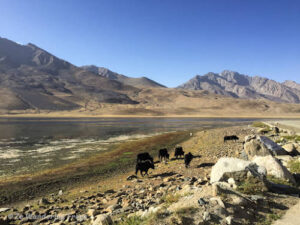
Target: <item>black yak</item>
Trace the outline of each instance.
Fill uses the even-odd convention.
[[[174,155],[176,159],[179,157],[184,157],[184,152],[182,147],[180,146],[175,148],[175,152]]]
[[[193,158],[194,157],[192,153],[189,152],[188,154],[185,154],[184,159],[186,169],[187,167],[188,169],[189,165]]]
[[[158,156],[160,161],[162,161],[163,157],[164,159],[165,160],[169,159],[169,154],[166,148],[162,148],[164,149],[160,149],[159,152]]]
[[[136,176],[139,170],[141,175],[141,176],[148,175],[148,171],[150,168],[155,169],[154,164],[148,160],[146,161],[138,162],[136,165]],[[142,173],[145,172],[144,174]]]
[[[145,161],[149,161],[148,160],[153,164],[153,159],[149,153],[147,152],[143,152],[145,153],[139,153],[137,156],[137,163]]]
[[[225,136],[224,139],[224,143],[227,141],[232,140],[236,141],[240,139],[235,135],[230,135],[232,136]]]

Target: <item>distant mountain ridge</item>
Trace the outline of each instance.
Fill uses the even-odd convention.
[[[119,74],[108,69],[103,67],[99,67],[92,65],[88,65],[86,66],[82,66],[81,68],[107,78],[112,80],[116,80],[122,83],[133,86],[142,87],[165,87],[165,86],[154,81],[146,77],[134,78],[129,77],[121,74]]]
[[[182,85],[178,86],[179,89],[198,90],[205,90],[211,93],[234,97],[238,98],[255,99],[266,99],[279,102],[300,103],[300,85],[295,82],[290,82],[280,83],[270,79],[258,76],[253,77],[241,74],[233,71],[226,70],[218,74],[210,72],[202,76],[198,75]]]

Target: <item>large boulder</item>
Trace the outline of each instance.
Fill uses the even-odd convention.
[[[248,159],[250,159],[250,160],[255,156],[264,156],[271,155],[275,156],[280,155],[288,155],[288,152],[286,151],[279,145],[270,139],[264,136],[258,136],[252,137],[254,136],[250,136],[245,139],[244,150],[247,155]]]
[[[267,149],[265,145],[263,145],[260,141],[256,139],[252,139],[244,144],[244,150],[248,158],[248,159],[252,159],[253,157],[257,155],[262,156],[271,155],[271,152]]]
[[[287,155],[288,153],[279,145],[267,137],[263,136],[258,136],[258,140],[273,154],[271,155]]]
[[[245,171],[247,166],[252,162],[244,160],[243,160],[236,158],[232,158],[222,157],[224,158],[220,158],[216,164],[212,167],[210,182],[211,183],[217,182],[220,181],[225,173],[243,171]]]
[[[282,146],[289,154],[289,155],[294,156],[296,156],[300,154],[297,149],[297,148],[296,144],[292,143],[287,143],[289,144],[284,144],[286,145]]]
[[[267,174],[282,179],[287,180],[295,184],[296,183],[294,178],[292,174],[288,171],[286,167],[282,165],[282,164],[279,160],[274,157],[270,155],[268,156],[255,156],[252,161],[252,162],[257,164],[259,166],[265,167],[267,171]]]

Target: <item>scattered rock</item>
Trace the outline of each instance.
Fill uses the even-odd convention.
[[[203,219],[204,221],[208,221],[211,220],[211,216],[209,212],[205,211],[203,214]]]
[[[95,220],[92,224],[93,225],[113,225],[113,222],[110,216],[106,214],[101,214],[97,216]]]
[[[0,208],[0,213],[6,212],[10,210],[10,208]]]
[[[38,204],[43,205],[45,205],[50,204],[50,203],[47,198],[41,198],[38,203]]]
[[[129,181],[132,180],[139,178],[135,175],[130,175],[132,176],[129,176],[125,179]]]

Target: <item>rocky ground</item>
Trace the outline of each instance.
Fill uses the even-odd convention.
[[[297,193],[297,179],[290,181],[287,176],[288,172],[283,173],[271,171],[267,165],[262,166],[256,157],[270,157],[270,150],[260,141],[258,133],[262,133],[287,148],[292,154],[281,156],[283,159],[280,165],[284,164],[288,167],[290,161],[300,161],[296,153],[298,146],[297,140],[283,138],[280,133],[276,134],[268,127],[259,128],[247,127],[232,127],[230,128],[220,128],[194,133],[190,139],[181,145],[186,152],[192,152],[195,157],[192,162],[190,168],[186,169],[182,159],[172,159],[167,162],[155,162],[155,170],[151,171],[150,175],[145,177],[136,176],[131,173],[121,175],[102,182],[92,187],[83,187],[70,192],[61,191],[43,198],[9,207],[0,209],[0,224],[125,224],[167,224],[183,224],[187,225],[198,224],[270,224],[284,214],[288,209],[299,201]],[[257,160],[258,172],[267,176],[268,180],[277,183],[282,183],[290,185],[296,193],[279,193],[269,191],[270,186],[247,171],[245,165],[250,165],[253,160]],[[222,138],[226,135],[237,135],[240,140],[235,142],[231,141],[224,143]],[[231,165],[226,165],[230,160],[241,160]],[[292,165],[297,168],[297,163]],[[223,159],[225,166],[221,163]],[[212,179],[217,181],[212,183]]]

